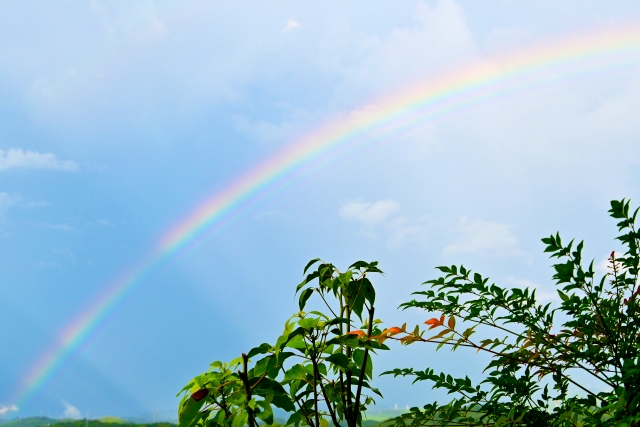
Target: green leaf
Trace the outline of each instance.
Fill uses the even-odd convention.
[[[354,269],[358,270],[359,269],[363,269],[368,267],[369,265],[370,264],[364,261],[358,261],[349,266],[349,270]]]
[[[306,317],[304,318],[299,320],[298,323],[305,331],[309,331],[312,329],[316,329],[319,321],[320,321],[320,319],[312,317]]]
[[[287,381],[292,380],[302,380],[306,379],[307,375],[307,371],[305,370],[304,366],[300,364],[296,364],[289,369],[285,373],[284,379]]]
[[[344,369],[348,369],[349,360],[348,359],[346,355],[342,353],[335,353],[325,358],[325,360],[331,363]]]
[[[300,311],[303,311],[307,301],[310,297],[314,291],[314,289],[312,288],[308,288],[303,291],[300,295],[299,300],[299,305]]]
[[[248,421],[248,414],[247,412],[243,412],[239,414],[233,419],[232,426],[233,427],[245,427]]]
[[[247,404],[247,406],[251,408],[251,409],[255,409],[256,405],[256,403],[255,398],[252,398]]]
[[[301,419],[302,421],[302,417],[299,413],[299,411],[292,414],[291,414],[285,425],[289,426],[288,425],[300,423]]]
[[[191,396],[185,400],[179,413],[179,418],[178,427],[188,427],[195,421],[196,421],[200,414],[200,410],[205,403],[207,399],[202,399],[197,401]]]
[[[369,302],[370,306],[374,305],[376,296],[374,287],[370,280],[368,278],[364,278],[362,281],[361,288],[361,292],[365,299]]]
[[[321,363],[320,363],[317,365],[318,371],[321,375],[326,376],[327,374],[327,367],[325,364]]]
[[[301,335],[296,335],[286,343],[286,347],[302,350],[304,350],[306,347],[305,341]]]
[[[276,358],[273,356],[268,356],[258,361],[253,369],[253,375],[258,376],[260,376],[266,372],[269,362]]]
[[[568,295],[567,295],[563,292],[561,290],[557,290],[558,293],[560,297],[563,301],[568,301],[569,299]]]
[[[271,345],[267,343],[264,343],[259,346],[252,349],[247,353],[247,356],[250,360],[255,355],[268,353],[271,349]]]
[[[315,258],[315,259],[310,260],[305,267],[303,271],[303,274],[306,274],[307,270],[313,265],[322,259],[318,258]]]
[[[290,397],[286,394],[281,394],[277,393],[279,394],[274,394],[271,402],[271,404],[288,412],[296,411],[294,405]]]
[[[249,380],[252,388],[252,392],[260,396],[266,396],[269,392],[281,394],[286,394],[286,391],[282,385],[277,381],[267,378],[253,378]]]
[[[273,424],[274,420],[273,412],[270,405],[268,404],[263,404],[263,402],[257,402],[265,409],[257,413],[257,418],[258,418],[265,422],[265,424],[269,425]]]

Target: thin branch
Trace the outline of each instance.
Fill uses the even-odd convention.
[[[365,348],[363,361],[359,378],[358,383],[355,402],[354,417],[354,423],[357,422],[357,418],[359,413],[360,405],[360,398],[365,375],[366,368],[369,350],[369,348]],[[368,328],[367,337],[370,337],[372,333],[373,322],[374,318],[374,309],[373,305],[369,311],[369,321]]]

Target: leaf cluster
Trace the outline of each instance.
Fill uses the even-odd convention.
[[[370,383],[373,378],[372,354],[380,350],[387,350],[379,325],[381,321],[374,319],[375,290],[368,276],[373,273],[382,273],[376,263],[356,262],[343,273],[331,264],[314,259],[304,269],[305,278],[296,288],[299,298],[299,311],[286,321],[283,332],[273,344],[263,343],[229,363],[213,362],[210,370],[196,377],[183,388],[179,414],[179,427],[228,427],[258,426],[258,420],[267,425],[274,425],[273,409],[278,408],[290,414],[286,424],[294,426],[328,427],[330,422],[337,427],[343,422],[352,427],[362,424],[362,416],[368,405],[374,403],[374,395],[382,396]],[[306,305],[313,294],[318,296],[331,314],[314,311],[304,312]],[[362,325],[360,329],[355,329],[354,324],[357,319]]]
[[[436,335],[425,339],[425,331],[415,331],[397,339],[406,344],[425,342],[437,344],[437,350],[446,345],[453,350],[463,347],[490,354],[492,359],[485,369],[486,378],[475,386],[468,377],[458,378],[432,370],[396,369],[385,374],[414,377],[414,381],[430,381],[434,387],[446,390],[458,397],[446,404],[432,404],[417,408],[393,421],[396,426],[464,425],[563,426],[637,426],[640,421],[640,332],[638,272],[640,235],[635,226],[638,210],[630,211],[629,200],[611,201],[610,216],[620,220],[617,225],[621,233],[617,238],[625,248],[624,254],[611,253],[608,273],[597,281],[592,262],[585,266],[583,262],[583,242],[564,244],[558,233],[542,240],[552,258],[557,258],[553,276],[561,302],[559,307],[538,303],[535,289],[503,287],[489,283],[489,279],[462,266],[446,266],[436,267],[443,273],[439,278],[425,282],[430,289],[414,293],[420,297],[401,305],[403,309],[416,308],[441,315],[424,322],[432,329],[440,329]],[[489,337],[475,340],[472,335],[480,329]],[[593,381],[598,384],[597,390],[591,385]]]

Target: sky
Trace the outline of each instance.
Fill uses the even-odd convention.
[[[0,419],[41,415],[57,417],[139,416],[157,411],[167,417],[176,413],[178,390],[214,360],[228,360],[263,342],[274,342],[286,321],[298,309],[294,292],[307,260],[318,257],[343,269],[356,260],[379,261],[385,276],[374,278],[379,300],[376,314],[389,326],[421,323],[434,314],[396,309],[427,281],[437,277],[436,265],[463,264],[502,285],[535,287],[543,301],[556,302],[550,263],[540,239],[559,230],[564,237],[586,240],[586,253],[599,268],[615,245],[616,225],[606,214],[611,199],[631,198],[636,207],[640,201],[640,36],[624,36],[640,27],[640,3],[633,1],[438,1],[264,2],[192,0],[62,1],[48,3],[28,1],[0,3],[0,223]],[[452,353],[419,344],[397,347],[373,360],[376,372],[410,365],[479,378],[487,359],[462,351]],[[379,407],[417,405],[448,398],[424,385],[412,387],[408,381],[384,377],[374,380],[385,396]],[[411,100],[413,95],[450,87],[461,90],[420,108]],[[227,193],[238,196],[215,218],[204,208]],[[591,48],[614,33],[623,41],[601,50]],[[462,86],[483,73],[493,77],[478,87]]]

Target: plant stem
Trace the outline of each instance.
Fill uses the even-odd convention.
[[[251,389],[249,384],[247,372],[248,372],[247,366],[248,362],[248,358],[246,354],[242,352],[242,371],[238,372],[240,378],[243,384],[245,392],[245,401],[247,405],[248,423],[250,427],[258,427],[255,419],[255,415],[253,409],[248,405],[252,398]]]
[[[363,361],[362,365],[356,393],[354,415],[353,413],[354,420],[354,424],[357,423],[358,416],[360,407],[360,400],[361,392],[364,380],[367,362],[369,350],[369,348],[365,348]],[[368,325],[367,338],[371,337],[373,324],[374,316],[374,309],[373,305],[369,310],[369,321]]]

